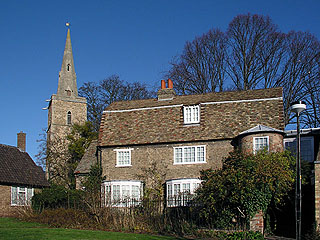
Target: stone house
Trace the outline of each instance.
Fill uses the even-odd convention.
[[[284,130],[282,88],[212,93],[195,95],[179,96],[175,94],[172,82],[169,78],[167,86],[163,79],[156,99],[125,101],[115,102],[108,106],[103,113],[100,128],[96,156],[97,161],[101,163],[106,180],[102,184],[106,205],[110,200],[113,205],[121,206],[121,201],[128,198],[139,200],[143,192],[143,188],[153,187],[145,173],[154,168],[161,179],[164,189],[167,206],[185,205],[183,201],[179,203],[175,202],[176,197],[184,193],[191,195],[200,184],[200,170],[211,168],[216,169],[221,167],[223,158],[227,156],[229,152],[236,148],[240,148],[244,151],[253,153],[259,149],[266,148],[270,151],[282,151]],[[81,171],[76,171],[77,175],[81,175]],[[77,170],[81,169],[82,161]]]
[[[18,135],[18,147],[11,146],[0,144],[0,216],[13,216],[23,207],[30,205],[30,200],[34,193],[38,189],[49,186],[49,184],[45,178],[45,174],[41,167],[37,166],[25,150],[26,137],[25,133],[20,132]]]

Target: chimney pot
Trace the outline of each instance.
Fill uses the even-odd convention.
[[[20,150],[25,152],[26,150],[26,133],[23,133],[23,131],[20,131],[20,133],[17,133],[17,146]]]
[[[170,79],[168,79],[168,88],[171,88],[172,90],[173,86],[173,81]]]
[[[165,80],[161,80],[161,89],[165,89],[166,88],[166,84]]]

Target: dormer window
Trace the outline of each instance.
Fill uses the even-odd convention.
[[[184,124],[191,124],[200,123],[200,109],[199,105],[195,105],[193,106],[184,106],[183,108],[184,120]]]
[[[71,64],[67,64],[67,71],[69,72],[71,69]]]
[[[70,110],[67,114],[67,124],[70,125],[71,125],[71,114]]]

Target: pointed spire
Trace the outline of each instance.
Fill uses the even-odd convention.
[[[71,98],[78,97],[77,84],[76,79],[76,75],[74,65],[72,49],[69,23],[65,24],[68,28],[66,41],[63,58],[61,69],[59,73],[59,78],[57,96]]]

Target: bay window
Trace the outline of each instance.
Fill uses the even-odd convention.
[[[104,205],[108,206],[123,207],[128,207],[138,205],[142,197],[143,185],[141,181],[130,180],[126,181],[122,181],[118,180],[120,181],[107,181],[102,184],[103,191],[104,195]]]
[[[201,180],[197,179],[176,179],[174,180],[170,180],[166,181],[166,192],[167,206],[170,207],[183,206],[187,206],[190,201],[191,201],[196,190],[200,185],[201,184]]]

